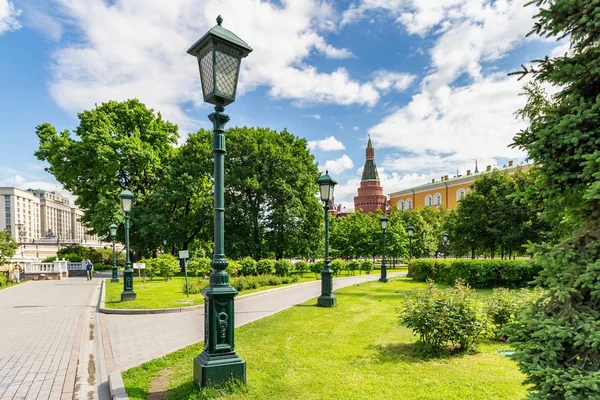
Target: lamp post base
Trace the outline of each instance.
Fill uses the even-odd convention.
[[[123,291],[121,294],[121,301],[131,301],[136,300],[136,293],[132,290],[126,290],[128,291]]]
[[[332,307],[336,305],[336,299],[335,295],[331,294],[332,295],[322,295],[318,297],[318,301],[317,305],[320,307]]]
[[[383,277],[379,279],[379,282],[386,283],[388,282],[388,278],[385,278]]]
[[[116,283],[120,282],[119,281],[119,279],[117,278],[111,278],[111,282]]]
[[[193,380],[195,385],[200,387],[217,386],[232,382],[246,384],[246,364],[244,360],[239,357],[236,353],[232,353],[225,355],[211,355],[204,351],[194,359]]]

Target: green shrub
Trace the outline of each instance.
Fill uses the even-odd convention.
[[[188,261],[187,265],[188,273],[195,275],[197,277],[201,277],[204,279],[212,272],[211,261],[209,258],[195,258],[197,259],[192,259]]]
[[[258,274],[267,275],[273,274],[274,270],[274,264],[273,260],[267,259],[261,259],[263,260],[259,260],[256,264],[256,271]]]
[[[42,260],[42,263],[49,263],[53,262],[58,258],[55,256],[50,256],[52,257],[48,257]]]
[[[303,261],[299,261],[294,264],[294,269],[295,273],[300,274],[301,277],[303,277],[304,273],[308,272],[309,270],[309,265],[307,262]]]
[[[236,278],[231,279],[230,284],[234,288],[239,291],[255,289],[266,286],[276,286],[284,284],[294,283],[298,281],[298,276],[285,277],[281,277],[273,275],[260,275],[258,276],[244,276]]]
[[[369,274],[374,268],[374,264],[369,260],[364,260],[360,262],[360,269],[361,271],[365,271],[366,274]]]
[[[356,260],[352,260],[347,263],[346,268],[350,274],[355,275],[356,271],[359,270],[360,270],[360,263]]]
[[[279,260],[274,263],[274,268],[276,275],[281,276],[290,276],[293,271],[293,264],[290,262],[286,260]]]
[[[257,265],[256,261],[250,257],[246,257],[240,261],[241,269],[241,274],[244,276],[249,276],[256,275],[257,273],[256,267]]]
[[[73,253],[67,253],[60,257],[69,261],[70,262],[79,262],[83,261],[83,257],[81,255]],[[112,264],[112,256],[111,259],[111,263],[109,264]]]
[[[333,271],[334,275],[339,275],[344,268],[345,270],[346,263],[344,260],[340,259],[335,259],[330,262],[330,267]]]
[[[418,259],[409,261],[409,269],[408,276],[418,281],[425,281],[429,279],[446,284],[452,284],[457,279],[461,279],[471,286],[476,288],[497,287],[514,287],[525,286],[539,274],[539,267],[529,260],[478,259],[474,260],[470,259],[449,260],[439,259]]]
[[[145,271],[145,275],[152,277],[156,274],[160,274],[167,281],[175,274],[179,271],[179,260],[174,256],[170,254],[161,254],[154,258],[145,258],[140,261],[146,264]]]
[[[324,267],[324,262],[322,261],[318,261],[311,264],[310,265],[310,271],[315,274],[315,277],[318,277]]]
[[[226,272],[232,277],[238,276],[240,269],[241,271],[241,266],[239,261],[233,260],[228,260],[228,265],[226,269]]]
[[[190,280],[189,285],[189,293],[192,294],[199,294],[209,283],[209,281],[204,279],[198,279],[196,280]],[[186,289],[186,286],[184,282],[182,286],[184,293]]]
[[[0,272],[0,287],[6,287],[7,285],[7,278],[4,272]]]
[[[399,323],[411,329],[413,333],[418,334],[422,350],[428,354],[438,355],[447,351],[449,345],[453,346],[457,351],[462,352],[472,349],[480,335],[486,329],[486,319],[480,312],[475,292],[469,286],[458,280],[453,288],[443,290],[438,288],[431,280],[425,289],[414,289],[406,299],[404,308],[399,311]]]
[[[522,289],[519,291],[511,291],[506,288],[495,288],[491,296],[487,297],[484,303],[484,312],[488,318],[490,323],[490,332],[495,339],[503,340],[506,338],[503,329],[507,324],[513,322],[518,314],[529,305],[542,296],[544,290],[537,288],[534,290]]]
[[[97,272],[103,271],[112,270],[112,265],[104,264],[94,264],[94,271]]]

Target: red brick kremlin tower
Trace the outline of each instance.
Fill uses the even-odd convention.
[[[366,159],[362,175],[360,187],[358,190],[358,196],[354,197],[354,207],[357,212],[362,209],[363,212],[368,213],[372,213],[379,209],[386,212],[387,198],[383,193],[383,188],[381,187],[378,173],[374,158],[374,149],[369,135],[368,143],[366,151]]]

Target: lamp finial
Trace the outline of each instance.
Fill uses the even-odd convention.
[[[326,170],[326,175],[328,175],[328,170]]]
[[[216,20],[218,25],[221,26],[221,25],[223,21],[223,19],[219,14]]]

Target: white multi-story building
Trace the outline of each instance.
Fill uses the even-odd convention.
[[[32,193],[12,187],[0,187],[0,204],[4,206],[3,212],[0,212],[0,229],[9,233],[17,242],[31,242],[41,236],[40,215],[40,202]]]
[[[76,207],[70,204],[70,200],[56,192],[49,192],[42,190],[30,190],[25,191],[14,187],[0,187],[0,204],[4,204],[4,212],[0,212],[0,229],[10,233],[15,240],[20,243],[32,243],[39,240],[60,243],[100,243],[98,236],[88,235],[86,229],[80,220],[84,213]]]

